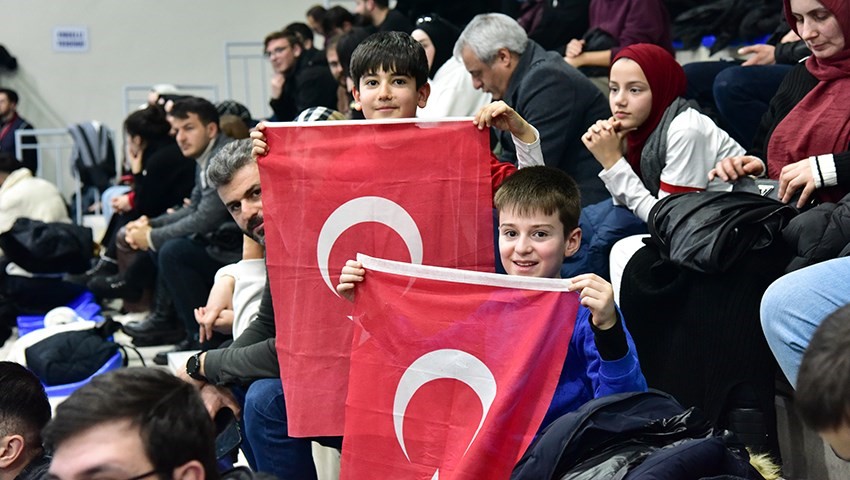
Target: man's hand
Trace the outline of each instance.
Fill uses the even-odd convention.
[[[486,128],[493,127],[503,131],[509,131],[521,141],[527,144],[534,143],[537,139],[533,128],[513,109],[504,102],[500,100],[483,106],[473,120],[473,124],[477,126],[480,131]]]
[[[254,160],[268,154],[269,149],[264,132],[266,126],[265,122],[260,122],[256,127],[256,129],[250,132],[250,137],[252,140],[252,151],[251,153]]]
[[[601,330],[605,330],[609,329],[615,325],[617,320],[616,310],[614,306],[614,300],[613,289],[610,283],[595,274],[582,274],[571,279],[570,291],[580,291],[580,303],[590,310],[592,315],[592,321],[595,327]]]
[[[200,394],[206,408],[211,418],[215,418],[217,414],[221,409],[226,407],[231,409],[237,417],[242,413],[238,403],[229,388],[206,384],[200,390]]]
[[[112,208],[116,211],[121,212],[129,212],[132,208],[130,204],[128,193],[120,196],[112,198],[111,204]]]
[[[565,53],[565,58],[572,58],[576,57],[582,53],[585,45],[585,41],[578,39],[572,39],[567,45]]]
[[[148,234],[152,228],[148,225],[126,230],[125,241],[135,250],[147,251],[150,247],[148,240]]]
[[[742,66],[763,65],[771,65],[775,64],[775,46],[764,44],[758,44],[740,48],[737,53],[740,55],[748,55],[753,54],[747,60],[742,63]]]
[[[272,99],[278,99],[281,95],[284,87],[285,81],[284,75],[280,73],[276,73],[271,79],[270,84],[270,91]]]

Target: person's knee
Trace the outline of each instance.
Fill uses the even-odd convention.
[[[746,67],[735,66],[726,69],[722,71],[715,77],[713,85],[713,94],[718,103],[722,103],[725,99],[736,98],[747,95],[747,90],[750,86],[750,82],[749,73]]]
[[[281,382],[279,379],[261,379],[252,383],[248,389],[245,396],[245,404],[243,410],[246,422],[250,422],[253,420],[260,420],[264,418],[273,418],[277,421],[286,421],[285,402]]]

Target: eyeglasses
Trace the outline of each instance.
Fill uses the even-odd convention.
[[[287,49],[291,48],[291,46],[286,46],[284,47],[278,47],[270,51],[265,51],[263,55],[267,58],[284,53]]]

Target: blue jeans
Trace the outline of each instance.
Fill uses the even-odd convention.
[[[815,330],[828,315],[850,302],[850,257],[842,257],[807,267],[790,273],[776,280],[767,290],[762,299],[760,312],[762,325],[767,341],[783,372],[791,384],[796,386],[798,372],[803,354]]]
[[[249,464],[254,471],[272,474],[280,479],[316,479],[317,475],[312,455],[312,440],[327,446],[341,449],[342,437],[302,438],[288,437],[287,420],[283,390],[280,379],[261,379],[252,383],[246,391],[237,388],[234,393],[243,406],[242,416],[240,421],[243,433],[242,450]]]

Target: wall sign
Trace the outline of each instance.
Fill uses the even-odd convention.
[[[88,27],[61,26],[53,28],[53,50],[57,52],[87,52],[89,49],[89,44]]]

